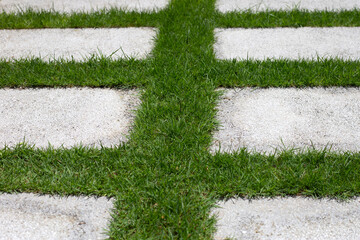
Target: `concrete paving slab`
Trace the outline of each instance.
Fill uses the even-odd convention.
[[[160,10],[164,8],[168,5],[169,0],[75,0],[77,1],[69,0],[4,0],[0,0],[0,12],[20,12],[30,8],[37,11],[54,11],[62,13],[79,12],[91,12],[104,9],[117,8],[129,11],[156,11]]]
[[[217,117],[221,125],[220,129],[214,135],[214,140],[211,151],[231,152],[243,147],[260,152],[273,153],[276,149],[284,149],[295,148],[299,149],[314,148],[319,149],[330,148],[334,151],[360,151],[360,88],[314,88],[296,89],[292,88],[284,89],[279,88],[259,89],[246,88],[240,89],[225,90],[218,106],[219,111]]]
[[[40,196],[33,194],[22,193],[24,194],[0,194],[0,240],[21,240],[25,239],[30,240],[82,240],[90,240],[107,239],[106,232],[111,218],[110,214],[113,207],[113,201],[103,197],[99,198],[87,197],[66,197],[50,196],[46,195]]]
[[[244,29],[240,28],[228,29],[215,29],[216,42],[214,46],[216,57],[220,59],[236,59],[240,60],[253,59],[259,60],[272,59],[290,59],[294,60],[305,59],[313,59],[317,60],[319,57],[324,59],[339,58],[347,60],[360,60],[360,46],[359,42],[360,36],[360,27],[346,27],[318,28],[304,27],[302,28],[280,28],[258,29]]]
[[[139,103],[139,94],[135,91],[122,91],[107,89],[73,88],[65,89],[0,89],[0,149],[6,145],[11,147],[24,140],[28,143],[40,148],[47,147],[49,143],[56,148],[62,146],[66,148],[81,144],[88,146],[102,146],[110,147],[125,141],[134,115],[133,111]]]
[[[247,11],[249,10],[255,12],[270,10],[290,10],[294,9],[309,10],[311,11],[316,10],[327,10],[331,11],[350,10],[357,8],[360,8],[360,2],[357,0],[315,0],[317,1],[309,0],[217,0],[216,7],[219,11],[224,13],[232,11]]]
[[[217,230],[215,236],[215,240],[226,239],[226,237],[233,237],[230,239],[265,239],[269,240],[306,239],[331,240],[346,239],[350,240],[357,239],[360,235],[360,198],[354,199],[347,202],[339,202],[327,199],[317,200],[297,197],[299,198],[290,198],[260,199],[251,201],[243,199],[233,199],[226,202],[218,202],[219,208],[213,210],[213,214],[218,217]]]
[[[133,57],[137,59],[145,58],[151,51],[153,47],[156,34],[155,28],[98,28],[96,29],[33,29],[11,30],[0,30],[0,59],[4,59],[9,60],[27,58],[38,57],[44,60],[52,60],[63,59],[68,60],[83,61],[92,56],[102,56],[109,57],[113,59],[117,59],[127,57]]]

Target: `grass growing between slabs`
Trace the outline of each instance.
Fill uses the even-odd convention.
[[[333,86],[342,87],[360,87],[360,61],[350,61],[330,59],[319,59],[319,61],[311,60],[313,61],[271,60],[262,61],[254,60],[239,61],[223,60],[218,62],[211,71],[209,77],[215,82],[217,86],[226,87],[329,87]]]
[[[217,153],[208,163],[209,170],[213,175],[208,175],[207,181],[219,198],[229,198],[236,196],[251,198],[256,197],[293,196],[304,196],[320,198],[327,197],[341,199],[347,199],[355,196],[359,196],[360,189],[359,174],[358,170],[360,166],[360,153],[355,153],[347,152],[343,153],[335,152],[329,152],[329,149],[319,150],[309,149],[296,153],[292,150],[281,151],[280,153],[270,155],[266,155],[248,152],[243,149],[233,154],[223,154]]]
[[[39,59],[10,61],[0,61],[0,87],[71,87],[75,86],[80,87],[98,87],[123,88],[142,87],[149,83],[158,69],[154,67],[154,59],[145,60],[123,59],[114,61],[107,58],[94,58],[84,62],[69,61],[71,62],[58,61],[45,62]],[[261,61],[253,60],[241,61],[223,60],[211,63],[212,65],[207,70],[206,74],[209,80],[217,87],[330,87],[334,86],[341,87],[360,87],[360,61],[330,60],[311,61],[273,60]]]
[[[291,27],[295,28],[302,27],[360,27],[360,9],[356,10],[345,10],[337,12],[331,11],[313,11],[303,10],[281,11],[267,11],[255,13],[250,11],[240,12],[232,12],[224,14],[217,12],[216,15],[216,21],[217,27],[228,28],[232,28],[236,27],[241,28],[264,28],[287,27]]]
[[[122,59],[114,61],[108,58],[92,58],[85,62],[65,61],[55,61],[45,62],[39,59],[11,61],[0,61],[0,87],[69,87],[76,86],[81,87],[85,86],[90,87],[110,87],[114,88],[121,87],[139,87],[145,85],[149,79],[149,72],[151,69],[151,60],[146,60]]]
[[[146,12],[141,12],[141,13],[133,11],[128,12],[118,9],[112,8],[107,10],[98,11],[90,13],[59,13],[51,11],[34,11],[29,9],[19,13],[6,13],[4,12],[0,13],[0,29],[22,29],[45,28],[96,28],[100,27],[104,28],[127,27],[157,27],[159,24],[159,15],[163,15],[162,11],[156,13]]]
[[[124,146],[119,146],[115,148],[106,148],[98,149],[82,147],[75,147],[71,149],[54,149],[50,147],[45,150],[37,149],[29,145],[24,144],[20,144],[13,148],[7,148],[0,150],[0,190],[6,192],[31,192],[48,193],[62,195],[75,195],[79,194],[109,196],[114,196],[131,177],[132,173],[136,171],[136,167],[132,168],[133,163],[125,160],[119,162],[118,159],[125,155],[126,150]],[[123,178],[124,174],[128,177]]]
[[[105,59],[98,62],[90,61],[83,63],[45,63],[37,60],[0,63],[0,82],[2,87],[71,86],[111,87],[140,86],[145,90],[141,97],[142,103],[138,110],[129,141],[124,145],[113,148],[94,149],[84,148],[38,150],[22,144],[14,149],[0,149],[0,191],[12,192],[16,191],[43,193],[101,195],[116,197],[116,203],[109,234],[111,239],[210,239],[214,230],[215,219],[208,217],[216,199],[236,196],[253,197],[262,196],[299,195],[344,198],[360,195],[359,177],[360,153],[332,153],[326,150],[298,153],[287,151],[273,157],[242,151],[237,153],[212,155],[207,151],[212,139],[211,134],[217,125],[215,108],[218,97],[216,88],[220,86],[259,86],[263,87],[278,86],[358,86],[358,63],[337,61],[313,62],[236,62],[215,60],[213,49],[214,38],[213,31],[218,25],[218,16],[214,9],[215,0],[180,0],[171,2],[167,9],[156,15],[159,32],[152,58],[144,61],[123,60],[112,62]],[[293,79],[295,74],[300,80]],[[293,82],[287,83],[291,78]]]

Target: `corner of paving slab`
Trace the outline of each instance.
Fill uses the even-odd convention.
[[[94,197],[76,197],[74,196],[64,197],[44,195],[39,195],[28,193],[23,193],[19,194],[0,194],[0,240],[10,239],[45,240],[51,239],[54,240],[78,240],[107,239],[106,233],[111,217],[114,200],[103,197],[96,198]]]
[[[61,29],[52,28],[48,29],[0,29],[0,41],[2,44],[0,54],[0,58],[12,61],[18,59],[34,58],[39,58],[46,61],[71,60],[82,62],[94,57],[105,57],[114,60],[124,58],[144,59],[150,55],[153,48],[154,42],[157,32],[156,28],[144,27],[140,28],[132,27],[127,28],[83,28],[73,29],[69,28]]]
[[[302,197],[290,197],[282,198],[278,197],[273,199],[263,198],[251,200],[245,199],[231,199],[227,201],[218,202],[218,208],[212,210],[212,215],[218,219],[217,226],[217,231],[215,234],[215,239],[225,239],[229,237],[236,239],[266,239],[270,240],[287,239],[317,239],[321,240],[336,239],[356,239],[360,234],[360,198],[355,198],[351,200],[344,202],[328,199],[314,199]]]
[[[30,145],[34,144],[38,148],[45,148],[50,145],[55,148],[62,147],[67,148],[79,145],[99,147],[98,146],[110,147],[126,141],[135,115],[135,111],[140,102],[139,91],[135,90],[96,89],[86,88],[61,88],[51,89],[46,88],[42,89],[0,89],[0,117],[2,120],[0,123],[0,128],[2,132],[0,136],[0,148],[5,146],[12,147],[24,140]]]
[[[217,118],[220,122],[220,128],[214,135],[214,141],[210,149],[213,153],[217,151],[226,152],[231,152],[244,147],[248,149],[271,154],[279,150],[295,149],[300,151],[308,149],[314,149],[321,150],[326,149],[337,152],[350,151],[360,151],[360,117],[358,113],[360,109],[360,88],[328,88],[282,89],[273,88],[265,89],[256,89],[248,88],[225,90],[218,106]]]

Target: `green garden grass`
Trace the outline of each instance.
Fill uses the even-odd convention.
[[[216,154],[208,163],[209,169],[214,174],[208,177],[209,185],[219,198],[229,198],[236,196],[251,198],[258,197],[291,196],[304,196],[320,198],[325,197],[343,199],[347,199],[359,195],[360,183],[358,180],[358,169],[360,166],[360,153],[355,153],[347,152],[341,153],[331,152],[327,149],[321,150],[308,149],[295,154],[294,150],[288,150],[268,156],[248,152],[244,149],[232,154]]]
[[[242,12],[232,12],[224,14],[217,12],[216,15],[216,23],[217,27],[228,28],[232,28],[236,27],[243,28],[263,28],[286,27],[295,27],[293,28],[302,27],[360,27],[360,9],[357,10],[345,10],[337,12],[327,11],[313,11],[303,10],[281,11],[269,11],[254,13],[250,11]]]
[[[19,13],[6,13],[4,12],[0,13],[0,29],[23,29],[46,28],[94,28],[101,27],[105,28],[124,27],[155,27],[159,25],[159,16],[163,14],[163,12],[153,13],[144,12],[140,13],[136,12],[127,12],[117,9],[111,8],[113,9],[98,11],[91,13],[59,13],[47,11],[34,11],[29,9]]]
[[[146,60],[90,60],[84,63],[68,62],[46,63],[36,59],[0,63],[0,87],[59,87],[82,86],[119,88],[124,87],[141,87],[144,91],[141,97],[142,103],[137,111],[129,141],[119,147],[97,149],[82,147],[40,150],[23,144],[11,149],[7,148],[0,150],[0,192],[30,192],[69,195],[93,195],[115,197],[116,201],[109,235],[110,239],[210,239],[215,229],[215,219],[209,216],[210,210],[218,199],[237,196],[246,197],[298,195],[344,199],[360,195],[359,153],[333,153],[328,150],[320,151],[313,150],[301,152],[285,151],[277,155],[267,156],[242,150],[236,153],[211,155],[208,150],[212,139],[212,133],[218,126],[215,107],[219,96],[215,88],[240,86],[277,87],[332,86],[359,86],[359,63],[334,60],[315,62],[295,61],[237,62],[216,60],[213,51],[214,38],[213,31],[215,27],[226,27],[221,21],[231,15],[219,15],[215,10],[215,0],[173,0],[166,9],[157,14],[139,15],[138,26],[156,26],[159,31],[152,57]],[[44,17],[31,17],[32,13],[28,12],[28,16],[19,21],[19,26],[9,21],[6,14],[1,15],[1,28],[66,27],[87,27],[130,26],[127,17],[115,17],[110,20],[106,14],[101,15],[105,20],[96,20],[95,14],[83,15],[82,20],[70,25],[74,16],[65,16],[66,20],[60,21],[62,15],[48,14]],[[254,17],[237,21],[229,21],[235,27],[238,23],[259,28],[253,21]],[[352,16],[345,15],[342,19],[330,14],[333,21],[344,21]],[[56,16],[53,22],[44,24],[41,19],[51,19]],[[11,14],[10,20],[19,17]],[[273,26],[281,26],[278,21]]]
[[[318,61],[311,61],[303,60],[299,61],[287,60],[273,60],[259,61],[255,60],[241,61],[224,60],[217,63],[212,70],[209,76],[218,86],[225,87],[329,87],[333,86],[352,87],[360,87],[360,61],[350,61],[331,59]]]
[[[66,61],[57,61],[45,62],[39,59],[27,59],[12,61],[0,61],[0,87],[68,87],[77,86],[98,87],[125,88],[140,87],[147,83],[150,77],[151,61],[142,61],[131,59],[122,59],[115,61],[105,58],[94,58],[84,62]]]

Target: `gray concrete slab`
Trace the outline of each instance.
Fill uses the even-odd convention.
[[[107,238],[106,232],[111,219],[111,213],[113,206],[113,201],[103,197],[99,198],[87,197],[66,197],[50,196],[46,195],[40,196],[33,194],[22,193],[24,194],[0,194],[0,240],[24,240],[58,240],[95,240]]]
[[[356,8],[360,8],[360,2],[357,0],[300,0],[217,0],[216,4],[216,8],[221,12],[240,11],[245,11],[249,10],[255,12],[270,10],[290,10],[294,9],[309,10],[311,11],[316,10],[327,10],[331,11],[350,10]]]
[[[304,27],[302,28],[280,28],[258,29],[244,29],[240,28],[228,29],[215,29],[216,42],[214,46],[216,57],[220,59],[236,59],[240,60],[253,59],[259,60],[272,59],[290,59],[294,60],[303,59],[318,59],[318,57],[325,59],[338,58],[349,60],[360,60],[360,46],[359,42],[360,36],[360,27],[348,27],[316,28]]]
[[[73,88],[65,89],[0,89],[0,149],[6,145],[11,147],[24,140],[28,143],[40,148],[47,147],[49,143],[54,147],[63,147],[67,148],[81,144],[88,146],[97,146],[101,145],[109,147],[125,141],[134,115],[133,111],[139,103],[139,94],[135,91],[122,91],[107,89]]]
[[[129,11],[156,11],[160,10],[164,8],[168,5],[169,0],[75,0],[77,1],[69,0],[4,0],[0,0],[0,12],[16,12],[23,11],[27,9],[31,8],[37,11],[43,10],[48,11],[54,11],[63,13],[78,12],[91,12],[103,9],[109,9],[112,7],[116,8],[120,8]]]
[[[354,199],[347,202],[339,202],[327,199],[317,200],[297,197],[298,198],[292,198],[259,199],[250,201],[245,199],[232,199],[226,202],[222,201],[218,203],[219,208],[213,210],[212,214],[218,218],[217,231],[215,234],[215,240],[223,240],[227,237],[233,237],[230,239],[247,239],[252,240],[259,239],[276,240],[301,239],[336,240],[340,239],[345,240],[352,240],[357,239],[360,235],[360,198]]]
[[[220,129],[214,135],[214,140],[211,151],[231,152],[243,147],[260,152],[272,153],[277,149],[284,149],[294,148],[303,149],[310,148],[323,149],[327,147],[334,151],[360,151],[360,88],[316,88],[296,89],[292,88],[284,89],[279,88],[259,89],[245,88],[239,89],[226,90],[218,106],[218,119],[221,125]]]
[[[113,59],[117,59],[127,57],[133,57],[137,59],[145,58],[151,51],[153,47],[156,34],[155,28],[98,28],[96,29],[33,29],[11,30],[0,30],[0,59],[12,60],[24,58],[39,57],[44,60],[55,60],[59,59],[83,61],[94,55],[109,57]]]

